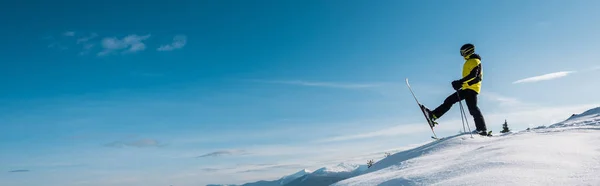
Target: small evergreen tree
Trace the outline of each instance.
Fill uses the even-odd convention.
[[[373,160],[369,160],[367,163],[369,169],[374,163],[374,161]]]
[[[503,131],[502,129],[501,133],[505,133],[510,132],[510,128],[509,130],[506,119],[505,122],[503,125]]]

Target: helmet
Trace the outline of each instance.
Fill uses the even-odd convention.
[[[475,50],[475,46],[473,44],[467,43],[468,44],[464,44],[460,49],[460,52],[461,56],[466,57],[473,54]]]

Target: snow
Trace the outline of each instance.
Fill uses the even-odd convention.
[[[600,107],[596,107],[598,108],[591,109],[580,114],[575,114],[571,116],[568,120],[572,120],[580,118],[585,116],[590,117],[596,117],[600,115]]]
[[[361,165],[348,163],[341,163],[337,165],[329,167],[324,167],[315,171],[313,174],[323,175],[340,174],[350,173],[359,172],[366,170],[366,166],[365,165]]]
[[[280,185],[284,185],[289,183],[293,181],[298,178],[299,178],[303,176],[312,173],[309,170],[305,169],[304,169],[300,171],[291,175],[285,176],[279,180]]]
[[[290,175],[284,176],[278,180],[270,181],[261,181],[250,183],[243,184],[242,186],[282,186],[287,184],[293,181],[306,175],[311,173],[309,170],[305,169],[302,170]]]
[[[361,165],[349,163],[340,163],[340,164],[333,166],[324,167],[293,181],[284,186],[302,186],[306,185],[315,186],[323,186],[330,185],[339,181],[353,177],[361,174],[367,169],[366,165]]]
[[[577,117],[546,127],[490,137],[475,136],[471,138],[465,134],[448,137],[416,148],[395,154],[376,163],[363,174],[355,177],[338,182],[333,186],[370,185],[600,185],[600,176],[596,175],[600,172],[600,118],[596,112],[590,111]]]
[[[393,154],[374,163],[372,167],[348,163],[342,163],[334,166],[324,167],[313,172],[305,170],[280,179],[277,185],[294,186],[308,185],[313,186],[328,185],[339,186],[378,185],[382,186],[391,185],[600,185],[600,141],[600,107],[572,116],[562,122],[526,130],[495,135],[491,137],[486,137],[477,135],[459,134],[428,143],[421,146]],[[289,180],[286,184],[282,184],[284,179]]]

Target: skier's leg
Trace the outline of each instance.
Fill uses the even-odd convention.
[[[481,131],[487,131],[487,130],[484,118],[477,104],[477,98],[478,94],[475,91],[471,90],[465,90],[463,94],[465,94],[465,101],[467,106],[470,113],[473,117],[476,126],[476,130]]]
[[[462,94],[458,94],[460,95],[460,100],[456,92],[447,97],[442,104],[432,111],[431,114],[432,114],[434,118],[439,118],[447,112],[453,105],[454,104],[463,99],[464,99],[464,96]]]

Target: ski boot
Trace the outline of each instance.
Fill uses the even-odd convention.
[[[438,118],[434,115],[433,115],[432,111],[425,106],[424,105],[420,105],[420,106],[422,110],[425,114],[428,120],[430,121],[429,124],[431,128],[436,127],[434,126],[439,125],[436,121]]]
[[[492,136],[492,131],[487,131],[486,133],[486,130],[474,130],[473,132],[474,134],[478,134],[482,136]]]

